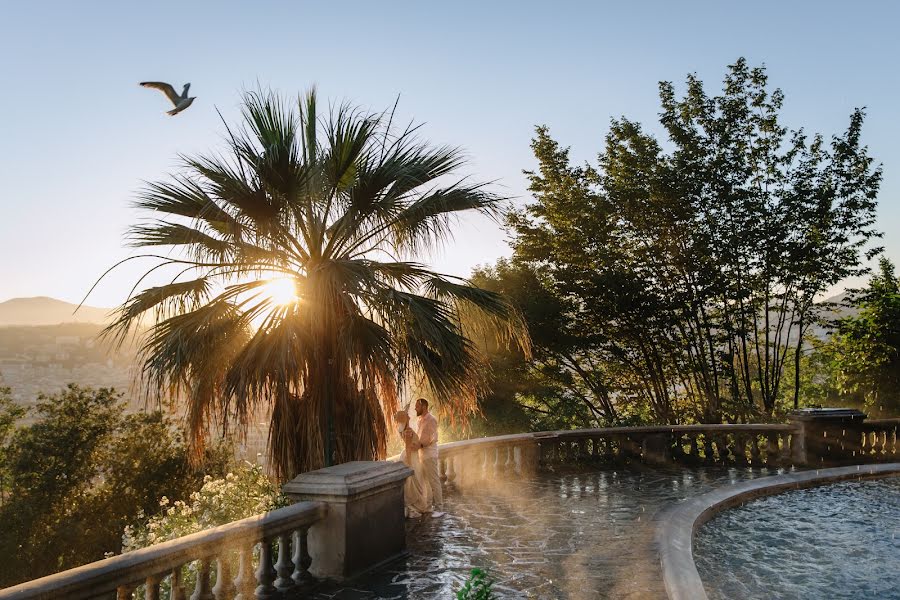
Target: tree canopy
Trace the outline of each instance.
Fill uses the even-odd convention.
[[[728,67],[720,94],[710,95],[696,75],[688,76],[682,96],[671,82],[660,82],[662,142],[626,117],[613,120],[596,164],[576,165],[546,127],[538,127],[532,146],[539,167],[527,173],[535,200],[510,218],[516,266],[531,272],[564,310],[558,336],[536,344],[536,355],[553,355],[560,368],[553,381],[578,380],[586,406],[598,409],[607,423],[635,417],[661,422],[743,420],[774,415],[782,402],[798,403],[802,346],[810,326],[818,320],[815,298],[838,282],[867,272],[866,260],[881,250],[870,242],[881,235],[873,226],[882,173],[862,143],[863,109],[853,110],[846,130],[829,138],[786,128],[779,118],[785,96],[769,87],[765,69],[740,60]]]

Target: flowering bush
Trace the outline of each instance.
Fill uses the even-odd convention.
[[[179,501],[172,502],[165,496],[159,500],[160,512],[152,516],[143,525],[126,527],[122,539],[122,551],[127,552],[266,512],[286,504],[277,487],[264,473],[262,467],[245,462],[239,465],[222,479],[214,479],[207,475],[200,490],[192,493],[187,502]],[[138,516],[143,521],[144,514]]]

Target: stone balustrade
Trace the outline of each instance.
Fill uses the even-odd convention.
[[[792,464],[792,441],[796,428],[786,424],[718,424],[702,425],[635,427],[569,430],[500,436],[445,444],[440,447],[440,461],[444,480],[456,485],[503,473],[518,475],[535,469],[589,462],[624,465],[633,463],[656,464],[765,466],[788,466]]]
[[[900,460],[900,419],[885,419],[881,420],[865,420],[860,428],[862,437],[860,445],[860,455],[863,462],[892,462]]]
[[[258,599],[296,596],[289,593],[311,577],[348,579],[404,552],[402,486],[411,471],[398,462],[355,462],[302,474],[285,486],[284,492],[298,503],[278,510],[1,590],[0,600],[112,597],[133,598],[136,591],[147,600],[159,599],[161,586],[170,591],[170,600],[185,600],[184,575],[189,564],[196,578],[191,600]],[[891,462],[900,457],[900,419],[867,420],[862,413],[840,409],[809,409],[793,413],[789,424],[715,424],[584,429],[516,434],[454,442],[439,446],[441,474],[447,484],[460,488],[499,476],[521,476],[540,469],[556,469],[571,464],[595,463],[599,465],[664,464],[816,468],[835,464]]]
[[[328,507],[322,502],[302,502],[256,516],[100,561],[0,590],[0,600],[116,598],[120,600],[134,597],[136,591],[147,600],[158,600],[161,586],[167,587],[169,600],[185,600],[190,592],[191,600],[269,599],[298,588],[308,577],[310,562],[307,546],[307,530],[326,516]],[[184,590],[185,574],[193,562],[195,578],[193,590]]]
[[[198,600],[240,600],[302,597],[303,586],[315,578],[346,579],[398,556],[406,549],[403,522],[403,484],[412,471],[399,463],[366,461],[347,463],[302,474],[284,486],[284,493],[297,502],[290,506],[0,590],[0,600],[76,600],[102,598],[159,600],[162,595],[170,600]],[[194,581],[191,591],[184,588],[188,573]]]

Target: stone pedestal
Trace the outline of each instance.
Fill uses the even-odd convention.
[[[818,467],[834,466],[858,462],[862,435],[861,427],[866,417],[865,413],[852,409],[835,409],[824,408],[795,410],[790,414],[789,419],[795,429],[792,440],[792,460],[795,466]]]
[[[405,549],[404,482],[413,472],[401,462],[368,462],[356,461],[342,464],[299,475],[283,486],[283,493],[294,501],[317,501],[327,503],[328,509],[326,517],[311,527],[308,534],[309,553],[312,560],[310,573],[316,577],[343,580],[368,570],[403,553]]]

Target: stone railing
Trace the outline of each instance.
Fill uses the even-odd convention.
[[[807,409],[791,414],[789,424],[709,424],[672,426],[626,427],[553,431],[490,437],[450,443],[440,446],[440,463],[443,480],[455,485],[505,473],[518,474],[539,468],[554,468],[571,464],[591,463],[621,465],[638,463],[660,465],[668,464],[767,467],[823,467],[836,465],[896,461],[900,455],[900,419],[867,420],[864,414],[857,411],[840,409]]]
[[[304,585],[317,578],[346,579],[398,556],[405,550],[403,484],[412,471],[400,463],[364,461],[347,463],[301,474],[282,488],[285,495],[295,502],[290,506],[0,590],[0,600],[75,600],[102,598],[158,600],[162,595],[170,600],[206,600],[241,600],[304,597]],[[190,591],[184,588],[187,579],[195,580]]]
[[[171,600],[185,600],[184,577],[189,565],[196,581],[191,600],[258,599],[295,596],[299,585],[310,578],[348,579],[404,552],[403,484],[412,471],[397,462],[353,462],[301,474],[282,489],[295,505],[1,590],[0,600],[33,599],[133,598],[136,590],[147,600],[157,600],[163,587]],[[867,421],[863,413],[839,409],[802,410],[792,415],[789,424],[730,424],[603,428],[516,434],[454,442],[440,446],[441,477],[449,484],[460,487],[496,476],[521,475],[541,468],[556,469],[571,464],[729,465],[759,467],[819,467],[836,464],[890,462],[900,456],[899,419]]]
[[[861,427],[862,440],[860,446],[860,454],[864,462],[891,462],[900,460],[900,419],[885,419],[881,420],[865,420]]]
[[[570,430],[501,436],[450,443],[440,446],[440,461],[444,479],[454,485],[470,479],[505,473],[518,474],[541,467],[548,468],[580,463],[621,464],[641,463],[658,465],[672,463],[690,465],[787,466],[792,464],[792,441],[796,428],[786,424],[726,424],[716,425],[657,426]]]
[[[268,598],[296,589],[309,578],[310,557],[307,551],[307,531],[326,516],[326,504],[319,502],[301,502],[267,513],[96,562],[1,590],[0,600],[116,598],[120,600],[134,597],[136,591],[147,600],[159,599],[161,585],[169,590],[168,597],[172,600],[196,599],[208,600]],[[195,581],[193,590],[184,590],[184,576],[192,562]]]

